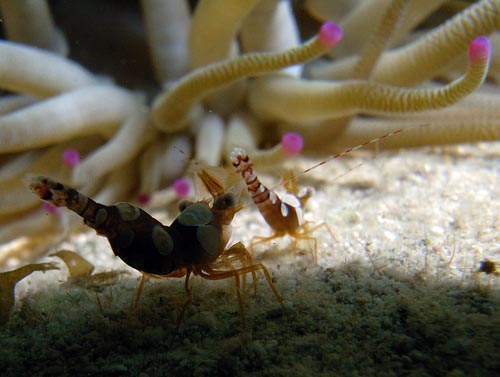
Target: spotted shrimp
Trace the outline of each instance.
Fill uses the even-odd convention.
[[[240,286],[240,278],[251,272],[255,279],[256,271],[261,271],[284,313],[285,311],[282,299],[273,283],[266,267],[260,263],[254,263],[244,244],[239,242],[227,247],[231,230],[230,225],[234,215],[243,207],[236,204],[234,195],[224,192],[221,184],[206,171],[202,170],[198,175],[214,199],[195,202],[183,202],[180,213],[170,226],[164,225],[143,210],[129,203],[120,202],[110,206],[101,204],[73,188],[43,176],[32,176],[28,182],[30,190],[43,200],[58,207],[67,207],[83,218],[86,225],[96,230],[97,234],[107,238],[115,255],[128,265],[142,273],[134,304],[138,303],[147,277],[184,277],[184,287],[188,297],[179,314],[178,325],[185,309],[192,297],[189,281],[191,275],[198,275],[208,280],[234,279],[241,318],[244,322],[243,303]],[[235,262],[239,262],[239,266],[234,268]]]

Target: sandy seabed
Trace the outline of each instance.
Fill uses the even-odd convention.
[[[315,232],[318,242],[318,266],[311,265],[312,245],[302,241],[293,247],[290,238],[255,247],[255,259],[268,266],[289,314],[284,315],[264,280],[260,278],[256,295],[251,289],[244,295],[245,323],[241,323],[233,281],[211,282],[196,278],[191,279],[194,298],[179,329],[175,331],[177,314],[185,299],[183,279],[151,280],[146,286],[138,309],[131,309],[139,275],[113,256],[106,240],[95,236],[93,232],[75,235],[62,246],[77,251],[95,264],[97,271],[128,270],[116,283],[94,289],[65,285],[66,270],[37,273],[19,283],[16,289],[18,301],[9,324],[0,331],[0,375],[5,376],[305,376],[498,376],[500,369],[500,277],[475,273],[482,260],[500,261],[500,216],[499,181],[500,143],[458,147],[411,150],[382,154],[373,159],[360,155],[335,161],[299,178],[299,184],[315,186],[317,193],[309,202],[307,219],[326,222],[335,233],[336,241],[322,228]],[[254,235],[269,235],[269,229],[253,207],[239,213],[234,221],[233,239],[248,244]],[[312,160],[298,160],[295,168],[302,169],[313,164]],[[266,183],[274,178],[265,176]]]

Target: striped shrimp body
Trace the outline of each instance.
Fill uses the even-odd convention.
[[[304,206],[315,190],[309,187],[299,192],[297,187],[295,173],[283,178],[283,184],[288,193],[280,198],[276,193],[269,189],[260,182],[253,169],[253,163],[244,148],[236,147],[231,151],[230,160],[237,173],[241,174],[246,183],[248,191],[268,225],[272,228],[273,234],[268,237],[254,237],[251,246],[269,241],[287,234],[296,239],[302,239],[314,242],[314,252],[313,257],[315,264],[317,260],[317,239],[309,235],[319,228],[326,228],[333,240],[338,241],[327,224],[323,222],[315,224],[309,221],[303,221],[302,217]],[[420,124],[412,127],[394,130],[383,135],[366,141],[356,146],[335,154],[306,169],[299,173],[301,175],[305,174],[343,156],[372,144],[375,144],[406,131],[429,127],[431,124]]]
[[[296,231],[302,224],[303,219],[300,209],[300,203],[295,196],[288,198],[289,202],[283,201],[275,192],[270,190],[260,182],[253,169],[253,163],[242,148],[235,148],[231,156],[232,163],[238,173],[240,173],[244,179],[252,199],[268,224],[272,227],[275,232],[282,234]]]
[[[325,222],[311,226],[311,222],[304,221],[303,216],[303,209],[307,201],[312,194],[313,190],[309,188],[299,193],[293,176],[285,180],[288,193],[281,198],[274,192],[261,183],[253,169],[253,163],[243,148],[235,147],[230,155],[231,161],[237,173],[241,174],[246,183],[248,191],[253,201],[265,220],[273,231],[273,235],[266,237],[256,236],[251,242],[251,247],[257,244],[264,243],[288,234],[295,239],[300,239],[310,241],[314,243],[313,260],[315,265],[317,262],[317,239],[309,235],[323,226],[335,240],[335,237]]]

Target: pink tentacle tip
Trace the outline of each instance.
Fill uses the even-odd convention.
[[[151,198],[150,194],[146,193],[139,193],[136,198],[138,203],[141,205],[145,205],[149,203],[151,199]]]
[[[492,54],[492,49],[491,44],[489,40],[486,36],[479,36],[472,41],[469,48],[469,59],[472,61],[478,61],[489,60]]]
[[[341,27],[337,24],[333,22],[329,21],[324,23],[321,27],[318,37],[321,43],[328,47],[332,47],[338,43],[342,39],[343,35],[343,31]]]
[[[49,203],[45,202],[42,203],[44,204],[42,204],[45,211],[50,215],[55,215],[59,213],[59,208]]]
[[[184,198],[188,196],[190,194],[191,190],[191,185],[189,181],[185,178],[179,178],[173,182],[172,186],[175,193],[179,198]]]
[[[284,154],[290,156],[294,156],[298,154],[302,151],[304,145],[304,141],[301,135],[297,133],[290,132],[284,135],[281,140],[281,148]]]
[[[62,157],[64,165],[68,167],[73,168],[80,162],[80,156],[78,151],[74,149],[68,149],[63,152],[63,153]]]

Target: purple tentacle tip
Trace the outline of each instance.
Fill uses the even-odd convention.
[[[49,203],[45,202],[42,203],[44,204],[42,204],[45,211],[50,215],[55,215],[59,213],[59,208]]]
[[[140,205],[144,205],[148,204],[151,198],[149,194],[147,193],[139,193],[137,196],[137,201]]]
[[[492,49],[491,44],[489,40],[486,36],[479,36],[472,41],[469,48],[469,59],[472,61],[490,59],[492,53]]]
[[[182,198],[186,197],[190,194],[191,190],[191,185],[189,181],[187,179],[183,178],[179,178],[173,182],[172,186],[176,195],[180,198]]]
[[[321,42],[328,47],[332,47],[336,44],[341,40],[343,35],[343,31],[341,27],[337,24],[333,22],[329,21],[324,23],[321,27],[318,37]]]
[[[281,148],[284,154],[290,156],[294,156],[298,154],[302,151],[304,144],[303,138],[300,134],[291,132],[284,135],[281,140]]]
[[[80,156],[78,151],[74,149],[68,149],[63,152],[63,153],[62,157],[64,165],[65,165],[71,168],[75,167],[80,161]]]

